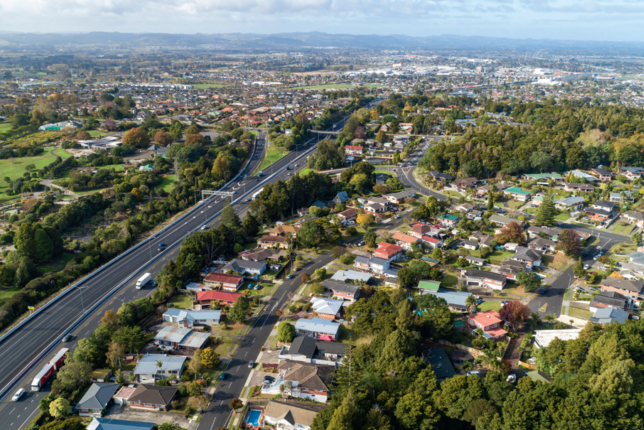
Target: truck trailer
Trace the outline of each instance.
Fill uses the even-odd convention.
[[[136,289],[140,289],[142,288],[149,283],[152,279],[152,275],[150,273],[146,273],[143,275],[137,280],[136,285]]]
[[[67,357],[67,353],[69,352],[69,348],[62,348],[48,363],[55,367],[54,368],[56,371],[60,369],[64,364]]]
[[[34,378],[31,384],[31,390],[36,392],[41,390],[48,382],[55,373],[55,368],[51,364],[47,363],[38,373]]]

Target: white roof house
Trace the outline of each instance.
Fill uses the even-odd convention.
[[[313,310],[319,314],[327,315],[332,316],[336,316],[340,311],[344,303],[344,300],[339,300],[320,298],[315,297],[311,301]]]
[[[146,380],[164,379],[170,377],[180,377],[187,357],[183,356],[169,356],[165,354],[146,354],[141,358],[134,371],[135,375],[140,377],[142,382]],[[157,365],[161,363],[161,367]]]
[[[557,338],[563,341],[578,339],[581,329],[564,329],[560,330],[536,330],[534,336],[534,343],[537,348],[548,347],[551,342],[556,338]]]

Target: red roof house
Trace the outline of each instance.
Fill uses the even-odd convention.
[[[491,310],[480,312],[473,314],[468,317],[469,326],[475,329],[480,328],[484,331],[484,338],[493,339],[501,338],[508,333],[502,329],[503,321],[497,311]]]
[[[373,256],[379,258],[390,260],[398,260],[403,253],[403,249],[402,247],[384,242],[379,242],[377,248],[374,252]]]
[[[243,277],[238,275],[227,274],[217,273],[210,273],[204,278],[204,283],[208,285],[219,287],[227,291],[235,291],[242,285],[243,281]]]
[[[224,291],[214,290],[208,291],[199,291],[196,298],[195,303],[204,306],[209,306],[211,302],[218,301],[222,304],[231,306],[235,303],[237,299],[243,295],[242,293],[236,293]]]

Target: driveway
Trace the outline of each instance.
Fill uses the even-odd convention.
[[[196,430],[198,426],[198,423],[192,422],[185,418],[185,415],[181,413],[175,413],[155,411],[142,411],[131,409],[130,407],[124,406],[113,405],[109,410],[107,418],[130,421],[152,422],[159,425],[168,422],[175,422],[180,425],[181,428],[188,430]]]

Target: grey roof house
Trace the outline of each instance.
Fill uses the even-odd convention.
[[[238,272],[243,275],[247,274],[258,275],[262,275],[266,270],[266,263],[239,259],[233,259],[221,268],[220,272],[224,273],[231,269],[234,272]]]
[[[179,378],[182,374],[187,357],[181,356],[170,356],[163,354],[146,354],[141,358],[134,371],[134,373],[139,379],[142,382],[148,381],[153,382],[158,379]],[[160,368],[158,364],[161,364]]]
[[[167,410],[173,398],[176,396],[177,388],[168,386],[161,386],[141,384],[136,389],[129,399],[129,404],[131,408],[150,410]]]
[[[169,308],[163,315],[163,321],[177,323],[179,327],[187,328],[191,328],[194,326],[205,326],[203,325],[213,326],[219,324],[221,316],[221,310],[189,310],[177,308]]]
[[[79,416],[87,416],[100,417],[111,401],[112,397],[120,386],[118,384],[110,383],[93,383],[81,399],[78,405]]]

